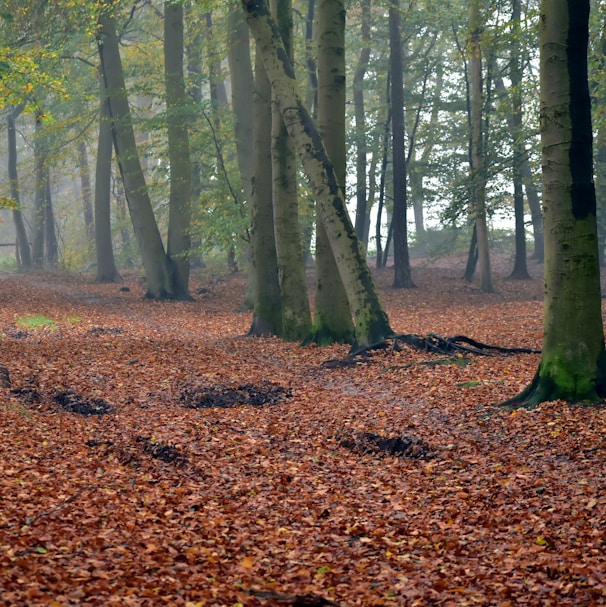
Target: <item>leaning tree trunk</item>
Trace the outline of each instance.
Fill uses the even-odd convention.
[[[171,263],[174,276],[173,287],[175,288],[174,297],[183,300],[191,299],[188,291],[190,268],[189,256],[191,247],[190,231],[191,209],[191,184],[192,170],[190,160],[189,134],[187,124],[187,97],[185,84],[183,60],[184,55],[183,4],[165,1],[164,28],[164,55],[167,120],[168,154],[170,168],[169,199],[169,219],[167,245],[167,253]]]
[[[597,401],[606,396],[606,355],[601,311],[600,278],[597,241],[596,204],[593,176],[591,107],[587,71],[589,0],[542,0],[540,26],[541,133],[545,224],[545,284],[543,349],[539,368],[531,384],[522,393],[504,404],[533,407],[544,401],[561,399],[574,402]]]
[[[174,299],[183,291],[182,286],[175,282],[175,274],[172,270],[170,260],[166,254],[160,233],[155,219],[140,160],[137,150],[116,32],[115,19],[110,8],[106,6],[99,16],[98,47],[104,84],[107,89],[115,150],[133,226],[147,278],[147,297],[154,299]]]
[[[24,270],[30,269],[32,265],[32,261],[30,248],[22,212],[20,206],[20,195],[17,166],[17,154],[16,133],[15,120],[24,109],[24,105],[15,106],[8,114],[7,119],[8,157],[8,174],[10,185],[11,198],[15,201],[16,206],[13,210],[13,218],[16,232],[19,269]]]
[[[317,36],[318,40],[317,75],[317,111],[318,129],[325,143],[327,153],[333,164],[337,181],[340,187],[344,184],[346,171],[345,128],[345,60],[344,47],[345,13],[343,0],[320,0],[317,13]],[[355,339],[355,330],[347,294],[338,270],[327,232],[318,213],[316,224],[316,285],[313,330],[308,341],[313,340],[320,345],[327,345],[334,342],[353,343]]]
[[[293,140],[317,201],[317,209],[329,239],[338,270],[344,285],[355,322],[357,344],[362,347],[381,341],[393,333],[386,314],[382,306],[371,274],[365,260],[361,244],[356,235],[347,211],[342,190],[317,128],[303,104],[297,89],[295,76],[276,27],[263,0],[242,0],[244,10],[274,92],[275,98],[288,131]]]

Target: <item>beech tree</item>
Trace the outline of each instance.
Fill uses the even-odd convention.
[[[593,177],[591,105],[589,92],[587,60],[590,0],[542,0],[540,22],[541,139],[543,175],[542,179],[545,223],[545,288],[543,349],[539,367],[531,384],[520,394],[504,404],[531,407],[548,400],[593,401],[606,397],[606,355],[601,310],[600,279],[596,215],[596,201]]]
[[[281,40],[279,32],[263,0],[242,0],[242,5],[271,84],[275,101],[279,108],[288,131],[293,140],[316,198],[318,215],[325,228],[340,276],[343,282],[351,308],[356,328],[356,341],[358,346],[366,346],[382,341],[393,333],[365,259],[361,244],[356,235],[345,205],[343,194],[319,133],[299,95],[293,70]]]

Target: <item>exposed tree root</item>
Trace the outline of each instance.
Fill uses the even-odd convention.
[[[323,363],[327,368],[354,366],[356,357],[361,356],[367,356],[371,351],[389,348],[393,351],[400,349],[400,345],[403,344],[418,350],[445,355],[460,354],[472,354],[486,356],[491,356],[499,354],[539,354],[540,350],[525,348],[511,348],[485,344],[463,335],[458,335],[446,338],[433,333],[424,337],[414,334],[396,334],[387,339],[365,347],[360,347],[351,351],[344,359],[332,359]]]

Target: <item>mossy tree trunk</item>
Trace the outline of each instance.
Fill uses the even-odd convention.
[[[560,399],[573,402],[596,401],[606,396],[606,356],[601,311],[600,280],[598,257],[595,190],[593,180],[591,109],[587,71],[589,0],[542,0],[540,23],[541,134],[545,225],[545,288],[543,349],[539,368],[531,384],[520,394],[504,404],[533,407],[544,401]]]
[[[326,231],[339,273],[345,288],[355,323],[357,346],[367,346],[380,341],[393,334],[386,314],[380,302],[377,289],[365,260],[361,244],[356,235],[345,205],[343,193],[319,132],[303,103],[297,89],[296,79],[278,30],[263,0],[242,0],[242,4],[273,89],[275,101],[280,109],[287,129],[292,138],[317,201],[317,211]]]
[[[272,96],[272,194],[274,214],[274,228],[281,299],[282,326],[281,337],[286,340],[299,341],[303,339],[309,334],[311,327],[311,316],[307,286],[298,209],[297,188],[297,161],[292,140],[288,134],[278,107]],[[292,39],[292,0],[271,0],[271,6],[289,57],[292,61],[293,48]]]
[[[344,186],[346,173],[345,110],[346,93],[345,84],[345,51],[344,46],[345,24],[345,8],[342,0],[320,0],[317,9],[317,38],[318,42],[317,65],[317,114],[318,130],[325,143],[326,151],[332,163],[339,186]],[[328,236],[317,206],[316,237],[316,285],[313,329],[311,339],[322,345],[333,343],[353,343],[355,339],[355,330],[348,298],[334,256]]]

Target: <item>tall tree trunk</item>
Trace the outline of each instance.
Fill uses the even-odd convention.
[[[95,242],[97,267],[96,282],[109,283],[120,281],[120,276],[116,267],[113,249],[111,226],[111,204],[112,158],[113,147],[112,130],[109,112],[107,93],[103,78],[100,78],[100,111],[95,180],[94,213]]]
[[[252,325],[249,331],[249,335],[281,335],[282,326],[280,292],[275,241],[272,195],[271,130],[271,91],[270,82],[266,73],[260,53],[257,47],[255,62],[255,89],[253,98],[254,110],[254,139],[255,151],[254,184],[251,211],[251,270],[255,275],[252,284],[254,288],[254,300]]]
[[[480,0],[472,0],[470,6],[469,22],[470,36],[471,76],[471,174],[472,202],[471,209],[476,228],[478,253],[478,260],[480,279],[480,287],[483,292],[493,292],[493,288],[491,272],[486,213],[486,171],[483,144],[483,102],[482,69],[482,38],[483,24],[480,12]]]
[[[42,268],[44,264],[45,254],[45,227],[44,225],[46,217],[45,207],[46,203],[46,182],[48,175],[46,168],[47,157],[46,152],[46,145],[42,131],[42,121],[40,117],[36,115],[36,122],[34,140],[34,172],[35,178],[33,219],[32,250],[32,261],[35,268]]]
[[[404,107],[403,61],[400,6],[399,0],[391,0],[389,12],[390,60],[392,121],[393,190],[393,215],[392,219],[393,229],[394,257],[394,288],[410,288],[415,286],[412,278],[408,248],[407,229],[407,184],[405,142]]]
[[[318,130],[325,143],[327,153],[333,165],[338,186],[342,189],[345,182],[346,163],[345,140],[345,55],[344,44],[345,22],[345,8],[342,0],[318,0],[317,15],[317,39],[318,43],[317,64],[317,108]],[[313,338],[320,346],[334,342],[354,343],[355,331],[348,297],[338,270],[327,232],[317,204],[316,239],[316,283]]]
[[[522,32],[520,27],[521,13],[521,0],[513,0],[512,21],[512,31],[511,54],[510,58],[512,113],[513,161],[512,165],[513,173],[515,225],[515,256],[514,265],[510,278],[519,279],[530,279],[527,267],[526,240],[524,214],[523,181],[521,169],[522,161],[526,154],[523,141],[522,88],[522,70],[520,54],[520,44]]]
[[[368,231],[366,225],[368,196],[367,185],[367,144],[364,93],[364,80],[370,57],[370,42],[371,20],[370,0],[363,0],[361,4],[361,28],[362,46],[354,76],[353,85],[353,92],[356,150],[356,204],[355,227],[358,237],[363,243],[366,249]]]
[[[274,228],[281,299],[282,327],[281,337],[287,340],[300,341],[309,334],[311,327],[311,318],[298,212],[297,187],[297,163],[293,144],[287,132],[279,109],[273,100],[272,94],[272,194],[274,214]],[[292,0],[271,0],[271,7],[289,57],[292,62]]]
[[[242,0],[247,19],[261,56],[285,124],[298,152],[316,198],[319,217],[326,231],[339,273],[344,285],[355,322],[357,345],[363,347],[383,340],[393,333],[365,259],[361,244],[357,237],[346,208],[342,189],[319,132],[305,107],[297,90],[295,75],[274,23],[263,0]]]
[[[191,209],[191,173],[189,135],[187,125],[187,101],[183,63],[184,53],[183,4],[170,1],[165,3],[164,20],[164,59],[167,114],[168,155],[170,168],[169,215],[167,254],[172,264],[173,278],[173,298],[184,300],[191,299],[188,288],[190,268],[189,255],[191,247],[190,233]]]
[[[118,164],[123,182],[131,219],[147,277],[147,297],[155,299],[173,299],[179,296],[183,290],[179,284],[175,284],[175,274],[164,248],[160,233],[155,219],[136,145],[119,50],[114,15],[107,6],[99,15],[98,48],[105,87],[107,88],[114,144]]]
[[[543,349],[538,371],[528,388],[505,404],[533,407],[543,401],[560,399],[574,402],[597,401],[606,396],[606,355],[602,320],[596,222],[596,203],[593,179],[591,108],[587,70],[588,25],[590,0],[542,0],[540,23],[541,136],[545,222],[545,288]]]
[[[94,226],[94,217],[92,197],[92,190],[89,171],[89,164],[85,140],[80,140],[77,147],[80,175],[80,180],[84,222],[89,252],[93,251],[95,233]]]
[[[17,118],[24,109],[24,105],[20,105],[13,108],[7,115],[8,160],[8,174],[11,196],[16,203],[16,207],[13,211],[13,218],[16,232],[19,269],[24,270],[30,269],[32,265],[32,260],[28,237],[26,230],[22,212],[20,206],[20,193],[18,177],[17,162],[16,128],[15,123]]]

